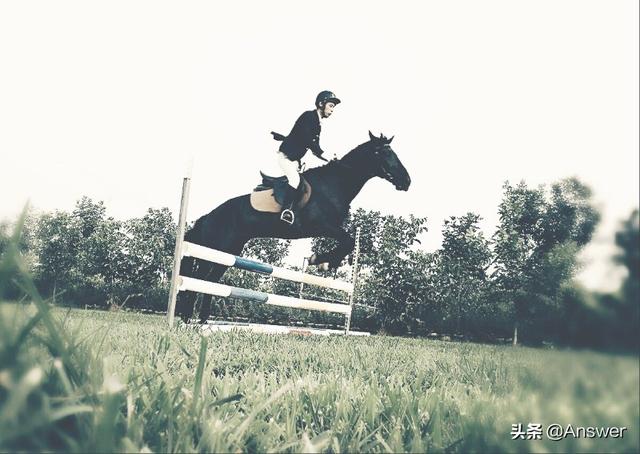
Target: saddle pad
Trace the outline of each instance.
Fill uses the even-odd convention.
[[[262,212],[267,212],[280,213],[282,208],[280,204],[277,203],[273,195],[273,189],[266,189],[268,190],[255,191],[250,194],[250,202],[252,207],[256,210]],[[295,207],[296,210],[303,208],[308,202],[311,195],[311,187],[305,179],[304,184],[304,194]]]

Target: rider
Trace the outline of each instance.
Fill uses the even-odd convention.
[[[337,104],[341,102],[332,91],[322,91],[317,95],[315,103],[316,109],[304,112],[297,120],[288,136],[284,137],[276,133],[271,132],[276,140],[282,140],[277,156],[279,165],[288,179],[287,193],[282,207],[281,220],[289,224],[293,224],[295,217],[293,206],[298,198],[298,192],[302,192],[299,172],[300,168],[300,161],[306,153],[310,149],[314,155],[321,159],[323,152],[319,144],[319,138],[322,120],[329,117]]]

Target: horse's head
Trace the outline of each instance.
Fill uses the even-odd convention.
[[[376,137],[369,131],[370,140],[369,145],[371,161],[370,164],[374,175],[382,178],[393,184],[397,190],[407,191],[411,183],[411,179],[406,169],[390,146],[393,136],[389,139],[381,134],[380,137]]]

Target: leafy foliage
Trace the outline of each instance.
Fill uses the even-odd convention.
[[[638,209],[635,209],[623,223],[615,238],[617,246],[621,249],[619,254],[615,257],[616,261],[627,269],[627,275],[620,290],[619,294],[610,298],[609,308],[615,313],[615,322],[613,329],[619,330],[618,334],[623,340],[623,344],[640,352],[640,340],[637,333],[640,326],[640,225]]]
[[[478,223],[481,219],[479,215],[473,213],[469,213],[461,217],[452,217],[444,222],[443,237],[443,244],[437,255],[438,265],[435,277],[437,287],[439,291],[439,299],[446,308],[450,318],[456,321],[452,327],[457,333],[468,332],[468,325],[473,318],[474,310],[481,302],[489,284],[486,272],[491,260],[491,253],[488,241],[479,229]]]
[[[497,287],[505,299],[513,303],[515,326],[528,326],[526,333],[530,341],[540,342],[544,336],[540,328],[549,326],[545,320],[557,318],[559,314],[560,290],[568,283],[575,273],[577,264],[577,253],[591,238],[599,217],[591,202],[591,191],[576,179],[567,179],[552,185],[550,198],[546,197],[544,186],[531,190],[523,181],[515,186],[505,183],[505,195],[499,207],[500,223],[494,237],[495,269],[494,276]]]
[[[383,216],[378,212],[355,210],[343,226],[352,235],[360,228],[360,256],[352,326],[357,329],[401,335],[450,336],[493,341],[513,337],[514,326],[520,327],[520,339],[527,343],[555,342],[611,348],[617,335],[633,340],[621,342],[628,347],[636,344],[633,334],[638,325],[638,264],[637,213],[629,219],[617,237],[623,251],[618,260],[631,270],[620,294],[592,296],[575,287],[572,279],[579,266],[578,253],[589,241],[600,216],[593,207],[590,189],[572,177],[546,187],[530,188],[524,183],[504,185],[504,197],[498,209],[501,221],[491,239],[486,238],[479,226],[481,218],[476,212],[448,218],[444,221],[442,247],[429,253],[420,248],[420,240],[427,232],[427,218]],[[71,213],[57,212],[26,216],[17,244],[26,270],[33,270],[36,286],[57,302],[76,306],[165,310],[175,239],[175,225],[168,209],[151,209],[141,218],[120,221],[107,216],[104,204],[84,197]],[[267,306],[215,298],[214,317],[267,323],[342,326],[343,316]],[[344,293],[317,287],[301,285],[231,268],[223,278],[226,284],[273,293],[330,301],[345,300]],[[282,265],[289,252],[290,241],[261,238],[248,243],[242,255],[275,265]],[[330,238],[315,238],[311,246],[315,253],[325,252],[336,245]],[[5,296],[18,299],[24,292],[11,281],[4,286]],[[0,225],[0,252],[9,244],[9,225]],[[349,281],[352,271],[346,264],[330,276]],[[603,329],[591,329],[591,338],[583,338],[576,323],[591,327],[600,325]]]
[[[419,235],[426,232],[426,218],[418,218],[411,216],[409,220],[392,216],[381,216],[377,213],[371,213],[366,223],[360,223],[364,228],[361,238],[365,238],[361,248],[360,273],[366,275],[366,279],[361,279],[361,291],[357,297],[366,304],[376,309],[376,320],[382,330],[390,333],[399,334],[413,328],[420,323],[416,310],[422,298],[421,284],[424,280],[421,265],[422,253],[412,251],[413,246],[419,242]]]
[[[621,228],[616,235],[616,244],[621,249],[620,253],[616,256],[616,261],[627,268],[627,276],[623,284],[622,293],[626,305],[628,305],[630,310],[635,311],[635,318],[640,307],[640,216],[637,208],[630,215],[628,219],[622,224]]]
[[[127,302],[132,306],[150,299],[146,306],[161,308],[165,305],[152,297],[165,295],[172,262],[172,253],[175,243],[175,226],[169,209],[155,210],[151,209],[141,218],[122,222],[106,216],[106,210],[102,202],[96,203],[85,197],[79,201],[72,213],[58,212],[42,215],[35,223],[35,239],[34,251],[38,259],[34,271],[37,285],[43,293],[49,295],[64,291],[64,302],[78,305],[121,306]]]

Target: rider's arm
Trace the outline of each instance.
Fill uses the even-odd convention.
[[[321,156],[324,152],[321,148],[319,144],[319,138],[317,135],[314,140],[312,142],[310,149],[314,155],[319,156]]]
[[[308,148],[312,151],[313,155],[320,156],[325,152],[321,148],[319,142],[319,137],[320,129],[317,124],[315,124],[318,120],[315,111],[310,111],[305,117],[302,125],[305,136],[307,139]]]

